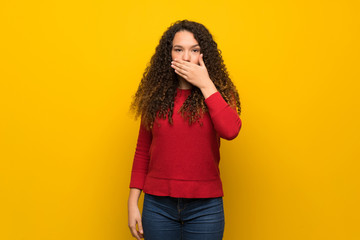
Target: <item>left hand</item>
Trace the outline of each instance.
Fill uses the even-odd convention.
[[[173,67],[174,68],[176,73],[190,83],[195,86],[201,89],[206,87],[207,86],[212,83],[211,79],[210,78],[206,67],[203,60],[203,54],[200,54],[199,61],[200,65],[195,64],[190,62],[184,61],[180,59],[173,59],[171,67]]]

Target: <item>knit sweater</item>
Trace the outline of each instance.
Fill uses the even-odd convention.
[[[189,125],[188,121],[184,119],[178,111],[186,99],[191,94],[191,89],[179,89],[178,87],[174,100],[173,125],[169,124],[167,119],[156,118],[151,131],[146,130],[141,120],[132,169],[130,183],[130,188],[136,188],[141,189],[146,193],[161,196],[168,196],[180,198],[206,198],[223,196],[223,189],[219,168],[220,154],[219,150],[220,146],[220,138],[231,140],[235,138],[238,134],[242,125],[242,122],[235,109],[231,107],[223,98],[219,92],[215,92],[205,99],[208,110],[201,119],[203,125],[196,123]]]

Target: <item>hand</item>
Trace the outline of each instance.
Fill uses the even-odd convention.
[[[130,204],[128,208],[128,225],[130,229],[132,236],[133,236],[138,240],[140,240],[140,238],[144,238],[140,212],[138,206],[135,204]],[[138,225],[139,230],[136,229],[136,225]]]
[[[200,54],[199,61],[200,65],[195,64],[190,62],[184,61],[180,59],[173,59],[171,67],[173,67],[174,68],[176,73],[190,83],[195,86],[201,89],[206,87],[207,86],[212,83],[211,79],[210,78],[206,67],[203,60],[203,54]]]

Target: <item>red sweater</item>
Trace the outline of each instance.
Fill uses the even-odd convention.
[[[220,143],[220,137],[229,140],[234,139],[239,133],[242,123],[235,109],[231,108],[223,98],[219,92],[214,93],[205,99],[209,112],[204,114],[202,120],[203,124],[201,127],[198,122],[191,125],[177,112],[191,92],[191,89],[178,89],[174,100],[173,125],[169,124],[167,119],[163,119],[157,118],[151,131],[146,131],[141,121],[136,149],[133,163],[130,184],[130,188],[136,188],[141,189],[146,193],[161,196],[168,196],[180,198],[206,198],[223,196],[223,191],[219,168],[220,155],[219,151]]]

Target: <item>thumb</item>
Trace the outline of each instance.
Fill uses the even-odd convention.
[[[199,60],[200,66],[205,66],[203,59],[203,54],[200,54]]]

